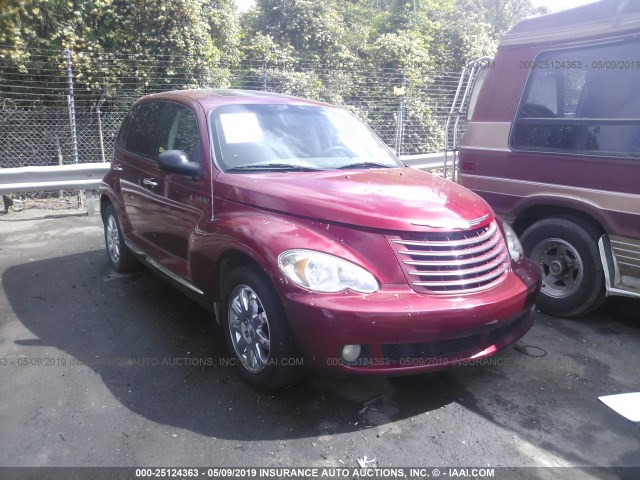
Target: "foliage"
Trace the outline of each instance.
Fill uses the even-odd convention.
[[[530,0],[459,0],[459,9],[466,12],[472,17],[485,24],[488,28],[487,32],[493,40],[497,41],[503,35],[521,19],[529,16],[549,13],[545,7],[534,7]]]
[[[162,89],[164,85],[182,84],[186,87],[223,83],[228,73],[218,67],[221,62],[231,66],[239,61],[238,42],[239,30],[232,0],[220,0],[213,4],[205,0],[31,0],[7,4],[0,14],[0,45],[4,46],[0,54],[15,69],[25,71],[34,52],[47,52],[50,60],[64,73],[65,66],[61,53],[66,48],[76,52],[73,63],[76,79],[87,92],[98,92],[124,78],[131,84],[124,86],[155,90]],[[34,70],[33,74],[36,78],[40,72]]]
[[[527,0],[257,0],[253,8],[238,17],[233,0],[0,0],[0,84],[3,91],[20,90],[26,81],[32,90],[40,88],[39,103],[49,102],[51,64],[58,76],[57,85],[64,85],[66,67],[63,50],[72,49],[76,91],[94,103],[110,87],[137,94],[173,88],[238,85],[319,99],[349,107],[354,113],[378,127],[395,124],[401,109],[406,123],[405,135],[429,150],[440,147],[423,139],[432,138],[439,120],[433,107],[423,97],[427,88],[432,88],[439,72],[459,72],[468,61],[494,53],[499,37],[523,16],[538,13]],[[392,143],[395,133],[387,128],[385,140]]]
[[[260,14],[254,17],[254,21],[250,28],[276,39],[281,46],[294,49],[298,57],[308,62],[320,62],[324,64],[334,64],[351,60],[351,53],[346,47],[347,30],[343,24],[336,0],[326,0],[320,2],[316,0],[258,0],[257,4]]]

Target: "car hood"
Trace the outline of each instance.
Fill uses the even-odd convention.
[[[485,201],[470,191],[454,183],[437,176],[410,168],[376,169],[310,172],[219,174],[215,189],[216,196],[231,201],[273,211],[330,222],[380,229],[400,231],[435,231],[465,229],[471,227],[467,222],[487,216],[479,223],[486,223],[493,218],[493,213]]]

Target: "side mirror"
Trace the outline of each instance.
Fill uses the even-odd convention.
[[[178,174],[192,177],[196,177],[200,176],[202,172],[202,166],[198,163],[189,161],[187,154],[183,151],[179,150],[168,150],[158,154],[157,161],[158,165],[162,170]]]

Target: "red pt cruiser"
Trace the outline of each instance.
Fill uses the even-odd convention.
[[[370,129],[344,110],[317,102],[258,92],[223,90],[174,91],[144,97],[132,107],[119,132],[111,166],[101,185],[101,206],[107,250],[113,268],[122,273],[144,262],[214,312],[241,373],[250,384],[265,389],[281,388],[298,378],[301,363],[335,373],[392,375],[423,372],[490,356],[519,339],[531,327],[540,278],[537,267],[523,257],[520,243],[508,224],[501,223],[484,200],[462,187],[434,175],[404,167]]]

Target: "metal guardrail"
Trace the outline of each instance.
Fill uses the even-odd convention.
[[[89,163],[80,164],[53,166],[41,166],[10,168],[0,169],[0,193],[11,193],[41,191],[50,191],[62,189],[82,189],[95,190],[110,167],[110,163]]]
[[[102,178],[110,167],[110,163],[87,163],[81,164],[54,166],[38,166],[0,169],[0,194],[40,191],[71,190],[85,190],[87,211],[91,216],[95,211],[95,202],[92,193],[97,190]],[[405,165],[418,169],[431,170],[444,167],[444,153],[436,153],[420,155],[407,155],[399,157]]]
[[[10,168],[0,169],[0,194],[11,193],[20,193],[38,191],[73,190],[86,190],[86,205],[89,216],[95,213],[94,191],[97,190],[102,178],[110,167],[110,163],[88,163],[80,164],[53,166],[41,166]]]
[[[445,155],[443,151],[439,153],[412,155],[406,155],[400,156],[400,160],[407,166],[423,170],[432,170],[444,167]]]

